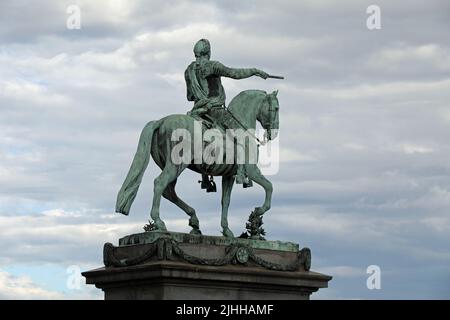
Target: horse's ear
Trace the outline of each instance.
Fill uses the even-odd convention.
[[[276,97],[277,97],[278,91],[279,90],[275,90],[275,92],[274,90],[272,94]]]

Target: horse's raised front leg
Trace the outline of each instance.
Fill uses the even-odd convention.
[[[176,195],[175,186],[177,181],[176,179],[169,184],[163,193],[163,197],[170,201],[176,205],[181,209],[186,212],[186,214],[190,216],[189,222],[189,226],[192,226],[191,234],[196,234],[200,235],[201,233],[199,226],[199,221],[196,215],[195,209],[194,209],[187,204],[181,199]]]
[[[264,177],[257,166],[253,164],[254,165],[246,165],[246,169],[248,177],[256,183],[260,185],[264,188],[265,192],[265,201],[261,207],[255,207],[255,211],[257,215],[261,215],[270,209],[271,205],[271,201],[273,189],[272,184],[266,177]]]
[[[226,237],[234,237],[234,235],[228,226],[228,210],[230,202],[231,194],[235,179],[234,176],[230,175],[232,176],[223,176],[222,179],[222,206],[221,225],[223,229],[222,233]]]
[[[151,212],[151,217],[155,224],[156,229],[166,231],[167,229],[164,222],[160,218],[160,203],[161,197],[164,191],[165,191],[169,184],[176,180],[179,175],[183,170],[180,166],[175,165],[169,162],[166,165],[161,173],[154,181],[154,189],[153,202]]]

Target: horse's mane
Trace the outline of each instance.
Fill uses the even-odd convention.
[[[250,89],[252,90],[246,90],[241,92],[232,99],[228,107],[231,111],[240,109],[242,106],[248,107],[252,104],[259,105],[260,101],[266,97],[267,94],[268,93],[262,90]]]

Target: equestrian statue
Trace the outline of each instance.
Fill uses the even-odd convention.
[[[193,109],[186,114],[175,114],[147,123],[141,133],[137,150],[126,178],[117,196],[116,212],[128,215],[136,195],[151,156],[163,172],[154,180],[153,201],[150,214],[154,230],[167,231],[164,221],[160,218],[160,202],[162,196],[176,205],[189,216],[189,225],[192,229],[190,234],[201,234],[199,220],[194,209],[181,199],[174,190],[179,176],[186,168],[202,174],[201,188],[209,192],[217,191],[213,176],[222,176],[222,199],[221,224],[223,237],[235,237],[228,225],[228,211],[232,189],[235,182],[246,187],[252,187],[252,181],[262,186],[265,192],[265,198],[262,205],[255,208],[251,215],[261,223],[263,214],[270,209],[273,189],[272,184],[261,172],[256,161],[250,162],[246,153],[245,161],[218,161],[212,163],[206,159],[196,158],[195,153],[182,151],[182,162],[174,158],[174,150],[180,146],[180,141],[174,138],[175,133],[180,131],[189,136],[196,136],[196,127],[200,126],[200,132],[210,129],[228,136],[228,130],[239,130],[249,133],[250,140],[265,144],[254,133],[258,121],[263,128],[265,140],[275,139],[279,128],[279,106],[276,91],[270,93],[260,90],[246,90],[234,97],[227,108],[225,104],[226,96],[221,81],[221,77],[241,79],[257,76],[263,79],[272,78],[283,79],[283,77],[272,76],[261,70],[254,68],[230,68],[217,61],[211,61],[211,47],[208,40],[200,39],[194,47],[195,60],[185,70],[185,80],[187,88],[187,100],[194,102]],[[230,148],[224,148],[211,152],[223,160],[230,152]],[[248,145],[232,140],[234,144],[232,151]],[[188,146],[195,150],[195,139],[188,141]],[[202,139],[200,143],[203,147],[207,142]],[[251,238],[263,238],[259,234]],[[236,160],[236,154],[231,159]]]

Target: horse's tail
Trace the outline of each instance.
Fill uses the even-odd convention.
[[[116,212],[128,215],[132,204],[137,194],[143,176],[148,164],[151,154],[151,148],[153,135],[155,131],[160,125],[160,121],[151,121],[144,127],[141,133],[136,153],[126,178],[118,194],[116,204]]]

